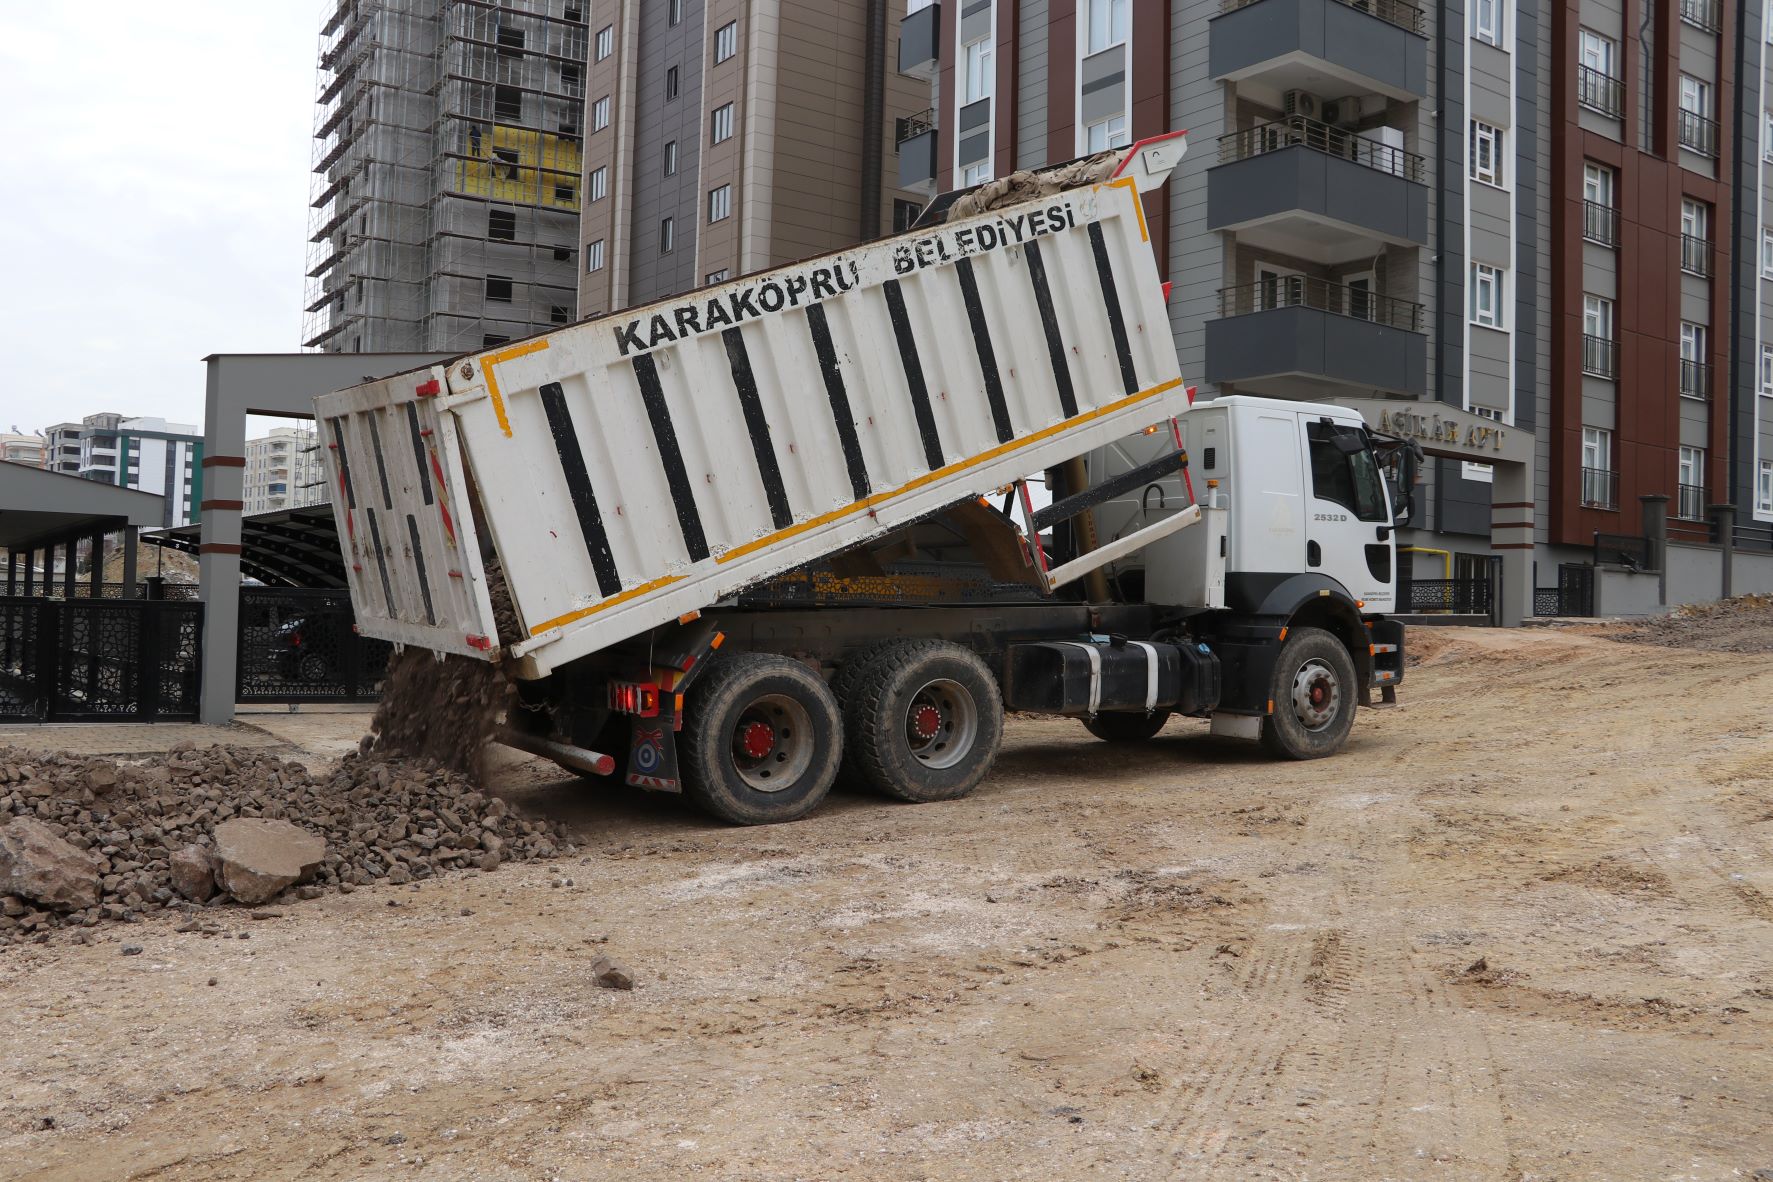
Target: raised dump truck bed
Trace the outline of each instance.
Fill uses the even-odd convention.
[[[713,604],[758,581],[865,542],[1032,473],[1051,468],[1174,414],[1186,401],[1139,192],[1160,184],[1182,154],[1183,140],[1172,136],[1128,149],[1113,178],[726,283],[317,399],[359,628],[367,634],[435,650],[492,657],[502,639],[520,677],[532,678]],[[515,635],[497,636],[481,552],[483,537],[497,554],[516,614]]]

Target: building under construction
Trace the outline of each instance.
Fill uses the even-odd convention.
[[[321,28],[319,97],[314,152],[313,218],[303,345],[331,352],[475,350],[574,319],[588,0],[338,0]]]

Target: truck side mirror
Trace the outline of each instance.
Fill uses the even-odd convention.
[[[1411,439],[1405,447],[1399,448],[1396,453],[1396,462],[1393,466],[1392,506],[1394,523],[1400,525],[1407,523],[1413,512],[1414,489],[1419,478],[1422,455],[1420,445]]]

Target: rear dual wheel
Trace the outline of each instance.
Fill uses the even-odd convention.
[[[936,641],[911,641],[884,647],[842,680],[848,692],[844,705],[847,764],[866,786],[891,797],[915,803],[957,799],[972,791],[989,772],[1002,741],[1003,706],[995,678],[976,654],[958,645]]]

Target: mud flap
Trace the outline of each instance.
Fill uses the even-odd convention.
[[[636,717],[631,720],[631,740],[625,780],[628,785],[658,792],[682,793],[675,741],[676,712],[671,704],[672,695],[662,695],[661,711],[657,717],[648,718]]]

